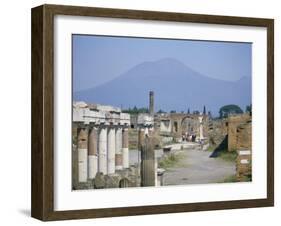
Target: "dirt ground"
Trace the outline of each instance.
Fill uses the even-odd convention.
[[[164,185],[173,185],[196,184],[214,183],[223,182],[227,178],[235,174],[235,162],[227,161],[220,158],[210,158],[211,152],[194,149],[188,149],[186,150],[182,150],[180,154],[181,158],[178,163],[174,167],[168,168],[164,175]]]

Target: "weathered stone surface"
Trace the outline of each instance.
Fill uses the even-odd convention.
[[[127,185],[130,187],[139,187],[140,185],[140,168],[138,167],[130,167],[128,173],[127,177],[128,179],[129,184]]]
[[[112,175],[107,175],[104,177],[105,181],[105,187],[108,188],[118,188],[119,186],[119,181],[123,178],[120,175],[116,174],[110,174]]]
[[[141,154],[141,185],[144,186],[155,186],[156,176],[155,158],[154,147],[153,138],[151,137],[146,137],[145,140],[143,147],[142,145]]]
[[[252,154],[250,150],[242,150],[238,151],[237,150],[238,156],[236,162],[236,176],[238,181],[240,181],[251,180],[252,170]]]
[[[217,147],[224,141],[227,134],[227,125],[228,125],[226,120],[224,119],[220,120],[214,120],[210,121],[209,126],[208,137],[209,135],[209,143],[211,147]]]
[[[126,187],[138,187],[140,186],[140,182],[139,167],[135,166],[131,166],[130,168],[119,170],[117,170],[115,174],[105,175],[101,173],[97,173],[97,174],[94,180],[94,188],[98,189],[107,188],[119,188],[120,186],[120,181],[125,179],[126,181]]]
[[[237,130],[237,142],[236,147],[237,145],[237,150],[244,149],[250,149],[251,151],[252,143],[252,126],[250,122],[243,124],[238,127]]]
[[[137,149],[138,147],[138,128],[129,128],[129,149]]]
[[[100,172],[99,171],[96,175],[95,179],[94,180],[94,187],[98,189],[104,188],[106,187],[106,183],[104,174]]]
[[[209,138],[210,146],[217,147],[221,145],[227,136],[227,141],[224,148],[230,151],[235,151],[239,149],[251,149],[251,116],[248,114],[242,114],[240,115],[231,116],[226,119],[212,120],[209,124],[209,134],[208,132]]]
[[[90,189],[94,189],[94,180],[90,179],[89,179],[85,182],[79,182],[77,181],[74,185],[73,183],[72,189],[75,190],[83,190]]]
[[[244,139],[244,144],[248,146],[251,141],[251,139],[248,139],[249,135],[249,134],[242,132],[243,128],[243,124],[244,125],[248,124],[248,129],[252,130],[251,129],[251,116],[248,114],[240,114],[242,115],[229,116],[228,119],[228,149],[229,151],[233,151],[237,150],[238,146],[238,137],[240,140],[240,142],[243,142],[242,140]],[[241,132],[244,134],[239,134]]]

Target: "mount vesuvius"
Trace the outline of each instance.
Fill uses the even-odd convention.
[[[251,75],[241,75],[241,79],[237,81],[218,80],[201,74],[195,71],[179,61],[171,58],[167,58],[152,62],[144,62],[134,67],[110,81],[96,87],[72,93],[74,101],[84,101],[90,103],[97,103],[116,106],[124,108],[133,107],[148,107],[148,92],[153,89],[155,96],[155,105],[156,111],[161,109],[168,112],[172,110],[181,111],[186,111],[189,107],[191,111],[196,110],[202,111],[204,104],[208,111],[212,111],[212,114],[217,115],[220,107],[229,104],[235,104],[239,106],[244,110],[247,105],[251,104]]]

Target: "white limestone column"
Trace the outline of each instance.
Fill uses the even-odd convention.
[[[203,117],[201,116],[199,116],[199,124],[200,122],[199,131],[199,138],[201,141],[204,137],[203,136]]]
[[[123,130],[122,137],[122,146],[123,162],[123,167],[125,168],[129,168],[129,157],[128,140],[128,128],[124,128]]]
[[[101,127],[99,135],[99,154],[98,152],[99,159],[98,157],[99,163],[99,172],[103,173],[105,176],[107,173],[107,128],[105,127]]]
[[[88,175],[89,179],[91,179],[95,178],[96,174],[98,170],[98,165],[97,148],[97,136],[98,138],[97,128],[93,127],[90,133],[89,138],[89,145],[88,150],[89,148],[88,157]]]
[[[115,163],[115,170],[122,170],[123,166],[122,165],[122,157],[123,159],[122,154],[122,128],[120,127],[119,126],[116,130],[116,134],[115,138],[116,140],[115,142],[116,146]]]
[[[80,130],[78,136],[78,181],[81,182],[87,182],[88,172],[87,173],[88,167],[88,158],[88,133],[87,129],[83,129],[85,128],[81,129]]]
[[[108,158],[108,174],[112,174],[115,173],[115,141],[116,143],[115,134],[115,128],[111,127],[108,130],[108,138],[107,142]]]

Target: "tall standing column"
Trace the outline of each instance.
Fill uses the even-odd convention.
[[[152,115],[154,114],[154,93],[155,92],[151,91],[149,93],[149,114]]]
[[[88,168],[88,175],[90,179],[96,178],[95,177],[95,176],[98,170],[98,165],[97,148],[97,136],[98,138],[97,128],[93,127],[90,133],[89,138],[89,143]]]
[[[102,127],[100,130],[99,139],[99,172],[103,173],[105,176],[107,173],[107,129],[106,127]]]
[[[81,182],[87,182],[88,173],[87,172],[88,166],[87,162],[88,152],[88,133],[87,129],[83,128],[81,129],[80,130],[78,136],[78,181]]]
[[[199,124],[200,122],[199,131],[199,138],[201,141],[204,137],[203,136],[203,116],[199,116]]]
[[[116,142],[116,146],[115,163],[115,169],[117,170],[121,170],[123,168],[122,164],[123,160],[122,157],[123,159],[122,152],[122,128],[120,127],[119,126],[116,130],[116,134],[115,138],[116,140],[115,144]]]
[[[129,157],[128,142],[128,128],[124,128],[123,130],[122,139],[122,145],[123,161],[123,167],[125,168],[129,168]]]
[[[112,174],[115,173],[115,145],[116,140],[115,137],[115,128],[111,127],[110,126],[108,133],[107,147],[108,151],[108,174]]]

